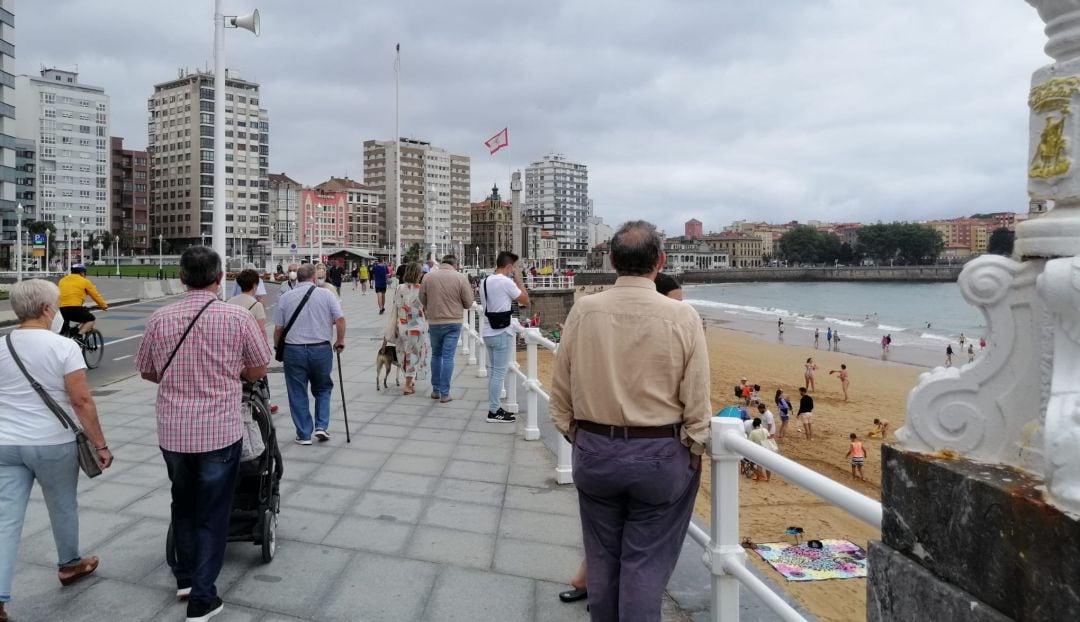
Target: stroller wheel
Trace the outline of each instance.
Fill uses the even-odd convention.
[[[177,562],[176,557],[176,548],[174,528],[171,520],[167,531],[166,544],[166,560],[170,568],[175,567]]]
[[[262,523],[262,558],[264,563],[270,563],[276,552],[277,515],[272,510],[268,509],[264,511]]]

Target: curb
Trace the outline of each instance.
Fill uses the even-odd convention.
[[[141,302],[141,299],[135,298],[124,298],[110,301],[105,301],[109,304],[110,308],[116,306],[121,306]],[[17,325],[19,323],[17,319],[14,318],[10,319],[0,319],[0,328]],[[99,307],[95,306],[88,308],[93,309],[99,309]]]

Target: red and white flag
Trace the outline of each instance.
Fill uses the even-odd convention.
[[[509,145],[508,138],[508,128],[504,128],[504,129],[484,143],[489,149],[492,155],[499,151],[501,149]]]

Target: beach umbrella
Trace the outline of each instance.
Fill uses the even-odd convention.
[[[729,406],[719,411],[715,416],[720,417],[727,417],[731,418],[742,419],[742,415],[740,409],[735,406]]]

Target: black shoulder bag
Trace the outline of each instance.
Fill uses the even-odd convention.
[[[171,364],[178,351],[195,324],[203,312],[217,299],[215,298],[209,301],[202,307],[189,324],[175,347],[174,348],[162,370],[157,375],[159,384],[164,377],[165,372]]]
[[[282,362],[284,358],[285,342],[287,334],[293,325],[301,311],[312,294],[316,288],[314,284],[304,296],[287,323],[275,344],[275,361]]]
[[[6,342],[10,355],[32,387],[38,394],[49,409],[60,421],[64,428],[72,430],[75,438],[79,467],[88,477],[93,478],[101,474],[102,469],[97,459],[97,451],[85,433],[66,412],[33,377],[31,377],[13,348],[11,334],[6,335]]]
[[[484,312],[492,329],[502,329],[511,326],[511,310],[503,312],[491,312],[487,310],[490,301],[487,288],[487,278],[485,278],[483,283],[484,293]]]

